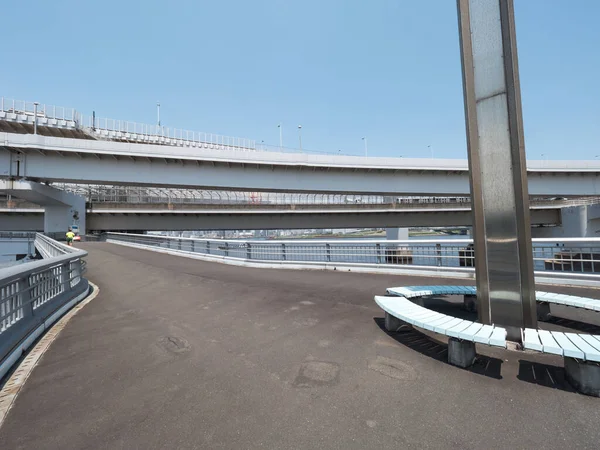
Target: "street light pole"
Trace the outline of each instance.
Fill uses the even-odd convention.
[[[428,144],[428,148],[430,151],[431,156],[432,160],[434,158],[433,151],[430,144],[429,146]]]
[[[279,143],[280,151],[281,151],[283,147],[282,134],[282,125],[280,124],[278,124],[279,132]]]
[[[160,129],[160,102],[157,102],[157,125]]]
[[[368,148],[367,139],[366,137],[362,137],[363,142],[364,140],[364,145],[365,157],[369,156],[368,155]]]
[[[299,146],[301,153],[302,151],[302,138],[301,134],[302,126],[300,125],[298,125],[299,141]]]

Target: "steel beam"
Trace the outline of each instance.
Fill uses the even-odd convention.
[[[460,41],[473,219],[477,284],[480,320],[484,323],[495,323],[507,328],[509,339],[520,340],[520,327],[537,327],[526,163],[524,144],[513,1],[509,0],[457,0],[459,21]]]

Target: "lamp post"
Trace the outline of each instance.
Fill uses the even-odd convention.
[[[369,156],[368,155],[368,148],[367,139],[366,137],[362,137],[363,142],[364,140],[364,145],[365,157]]]
[[[279,143],[280,151],[281,151],[283,147],[282,134],[282,127],[281,122],[279,125],[278,123],[279,133]]]
[[[301,125],[298,125],[298,130],[299,142],[299,146],[301,153],[302,151],[302,137],[301,133],[302,127]]]

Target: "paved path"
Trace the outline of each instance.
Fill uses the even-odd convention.
[[[489,351],[470,372],[445,364],[445,347],[416,332],[391,337],[380,328],[381,311],[373,304],[373,295],[393,285],[430,283],[433,279],[327,272],[248,269],[203,262],[108,244],[82,244],[90,253],[88,278],[101,287],[100,295],[73,319],[45,355],[23,389],[0,432],[0,449],[275,449],[490,448],[596,448],[600,439],[600,399],[575,394],[562,379],[561,359],[551,356]],[[455,305],[433,300],[435,307],[461,313]],[[569,320],[549,326],[561,327]]]

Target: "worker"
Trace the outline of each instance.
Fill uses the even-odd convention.
[[[71,228],[69,228],[67,234],[66,232],[66,237],[67,243],[69,246],[73,246],[72,245],[75,235]]]

